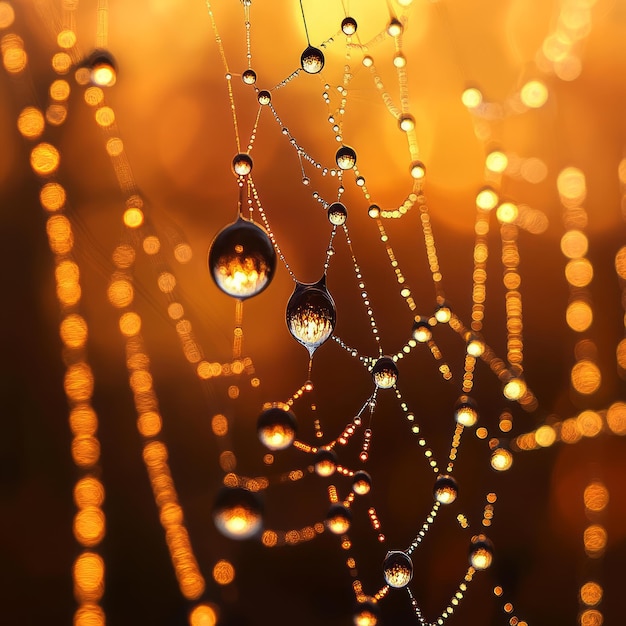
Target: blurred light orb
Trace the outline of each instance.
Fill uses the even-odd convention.
[[[519,210],[517,206],[513,203],[509,202],[504,202],[497,208],[496,213],[497,219],[502,223],[513,223],[517,218],[519,214]]]
[[[242,74],[242,79],[243,83],[249,85],[253,85],[256,83],[257,77],[256,72],[250,68],[245,70]]]
[[[487,155],[485,163],[487,169],[492,172],[497,173],[503,173],[508,166],[508,158],[506,154],[500,150],[493,150]]]
[[[470,543],[469,559],[470,565],[477,570],[485,570],[492,564],[493,558],[493,543],[483,534],[473,536]]]
[[[342,170],[348,170],[353,169],[356,165],[357,157],[356,153],[353,148],[344,145],[337,150],[335,158],[338,167]]]
[[[448,323],[450,320],[452,315],[451,310],[447,303],[443,302],[443,303],[439,304],[436,309],[434,315],[437,322],[442,323]]]
[[[257,95],[257,99],[259,103],[263,106],[269,105],[271,103],[271,99],[272,99],[270,91],[266,90],[260,90]]]
[[[393,63],[394,67],[399,68],[403,68],[406,66],[407,62],[405,55],[400,52],[398,52],[394,55],[393,59]]]
[[[346,222],[347,218],[347,209],[343,203],[339,202],[334,202],[328,207],[327,214],[329,221],[332,225],[338,226],[342,226]]]
[[[405,132],[409,132],[415,130],[415,119],[412,115],[408,114],[399,115],[398,122],[399,129]]]
[[[396,364],[392,358],[388,356],[382,356],[375,363],[371,371],[374,383],[379,389],[387,389],[392,387],[396,384],[398,377],[398,369]]]
[[[358,25],[354,18],[348,16],[343,19],[341,23],[341,30],[345,35],[350,36],[356,33]]]
[[[496,191],[491,187],[488,186],[481,189],[478,193],[476,197],[476,204],[478,208],[489,211],[493,209],[497,206],[499,201],[499,197]]]
[[[420,180],[424,178],[426,170],[424,163],[420,161],[413,161],[410,166],[410,174],[412,178],[416,180]]]
[[[341,535],[347,532],[350,527],[352,516],[350,510],[340,503],[336,503],[331,506],[325,521],[326,528],[334,534]]]
[[[530,108],[540,108],[545,104],[548,98],[548,88],[543,82],[536,80],[526,82],[521,89],[520,96],[523,104]]]
[[[227,226],[219,232],[213,241],[209,251],[208,264],[211,275],[218,288],[228,295],[242,300],[259,294],[271,283],[276,267],[276,254],[271,241],[265,230],[250,220],[239,217],[235,222]]]
[[[287,406],[280,403],[276,403],[269,408],[263,411],[259,416],[257,422],[257,433],[260,440],[267,448],[273,451],[282,450],[288,448],[293,442],[295,438],[297,427],[297,421],[295,415]]]
[[[463,92],[461,96],[461,100],[464,106],[469,109],[474,109],[480,106],[483,101],[483,97],[482,93],[478,88],[474,87],[467,87]]]
[[[225,536],[232,539],[242,540],[256,536],[261,530],[263,523],[263,509],[260,497],[255,493],[241,487],[223,488],[216,498],[213,510],[213,520],[218,530]]]
[[[290,333],[297,341],[307,348],[311,357],[317,348],[332,336],[336,320],[336,310],[334,302],[326,287],[325,276],[318,283],[306,284],[297,282],[294,290],[288,302],[286,312],[286,322]]]
[[[436,501],[442,504],[450,504],[455,501],[458,495],[458,486],[456,481],[452,476],[446,475],[439,475],[436,479],[433,492]]]
[[[415,320],[413,325],[412,332],[413,339],[419,343],[426,343],[432,339],[432,333],[428,319],[429,318],[417,316]]]
[[[117,77],[116,63],[113,56],[108,50],[98,49],[92,52],[88,58],[86,64],[90,73],[90,78],[92,85],[99,87],[110,87],[115,84]]]
[[[467,395],[461,395],[455,404],[455,418],[456,422],[466,427],[470,427],[475,425],[478,419],[477,403],[474,399]]]
[[[325,61],[323,53],[318,49],[309,45],[302,54],[300,60],[302,69],[307,73],[312,74],[317,74],[323,69]]]
[[[314,464],[314,469],[317,475],[321,477],[329,477],[335,473],[337,465],[337,457],[333,450],[324,448],[318,451],[315,457]]]
[[[367,598],[359,602],[354,613],[353,622],[354,626],[376,626],[378,623],[379,609],[377,603],[370,598]]]
[[[506,471],[511,468],[513,461],[513,456],[511,452],[505,448],[499,447],[493,451],[491,456],[490,463],[493,469],[497,471]]]
[[[407,586],[411,580],[413,575],[413,564],[411,559],[404,551],[389,551],[386,556],[383,563],[383,574],[385,581],[390,587],[397,588],[402,588]]]
[[[253,166],[253,162],[251,157],[245,153],[238,153],[233,159],[232,163],[232,167],[234,172],[236,176],[244,176],[249,175],[251,171]]]
[[[372,480],[370,474],[363,470],[358,470],[360,471],[355,472],[353,477],[352,484],[352,491],[357,495],[365,495],[370,492]]]

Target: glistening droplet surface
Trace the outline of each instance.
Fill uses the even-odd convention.
[[[357,156],[355,150],[349,146],[344,145],[337,150],[336,155],[336,162],[338,167],[343,170],[348,170],[353,168],[356,166]]]
[[[318,73],[323,69],[325,61],[323,53],[318,49],[312,46],[308,46],[301,55],[301,66],[304,71],[310,74],[314,74]]]
[[[275,404],[261,413],[257,421],[257,433],[260,440],[267,448],[273,451],[282,450],[288,448],[293,442],[295,438],[297,426],[297,422],[294,413],[282,404]]]
[[[392,358],[388,356],[382,356],[377,360],[372,369],[372,375],[374,383],[378,388],[385,389],[393,387],[396,384],[398,376],[398,369]]]
[[[211,244],[208,261],[209,270],[215,283],[224,293],[239,299],[245,299],[261,293],[270,283],[274,275],[276,264],[276,254],[268,235],[264,229],[250,220],[239,217],[236,221],[220,231]]]
[[[458,487],[455,479],[448,475],[439,475],[435,481],[434,490],[433,490],[436,501],[442,504],[449,504],[455,501],[458,495]]]
[[[485,570],[490,566],[493,560],[493,544],[484,534],[480,534],[473,537],[470,542],[469,559],[471,566],[478,570]]]
[[[325,521],[325,524],[328,530],[334,534],[340,535],[346,533],[350,527],[352,516],[350,510],[340,503],[332,504]]]
[[[233,159],[232,165],[234,173],[238,176],[244,176],[248,175],[251,171],[253,166],[253,162],[251,157],[245,153],[238,153]]]
[[[256,84],[257,76],[254,70],[250,69],[246,69],[242,74],[242,80],[245,84],[250,85]]]
[[[404,551],[389,551],[386,556],[383,563],[383,574],[385,581],[390,587],[397,588],[401,588],[406,587],[411,580],[413,575],[413,564],[409,556]]]
[[[311,357],[316,349],[332,336],[336,320],[336,311],[334,302],[326,287],[324,275],[319,282],[311,284],[297,283],[293,293],[288,302],[286,313],[287,326],[291,335],[309,351]]]
[[[257,494],[243,488],[222,488],[216,499],[213,510],[213,519],[217,528],[224,536],[234,539],[246,539],[256,536],[261,530],[263,523],[263,509],[261,499]]]
[[[343,19],[341,24],[341,28],[344,34],[349,36],[354,34],[357,30],[357,21],[353,18],[348,16]]]

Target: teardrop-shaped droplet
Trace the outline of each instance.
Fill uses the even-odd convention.
[[[383,573],[385,581],[390,587],[397,588],[401,588],[406,587],[411,580],[413,575],[413,564],[409,556],[404,551],[389,551],[386,556],[383,563]]]
[[[381,356],[376,362],[371,370],[373,379],[376,386],[383,389],[391,388],[396,384],[398,376],[398,368],[392,358],[388,356]]]
[[[325,61],[323,53],[315,47],[309,46],[304,51],[301,56],[301,66],[304,71],[310,74],[314,74],[318,73],[323,69]]]
[[[261,413],[257,421],[257,433],[261,442],[269,449],[273,451],[286,449],[292,444],[295,438],[297,424],[295,414],[286,406],[281,403],[277,403],[266,409]]]
[[[208,261],[210,273],[217,286],[228,295],[242,300],[257,295],[269,285],[274,275],[276,264],[276,254],[267,232],[261,227],[250,220],[239,217],[236,221],[220,231],[211,244]]]
[[[270,91],[266,90],[260,90],[257,95],[257,99],[259,103],[260,104],[264,106],[269,105],[271,101],[271,95]]]
[[[311,357],[316,349],[332,336],[336,319],[336,311],[334,302],[326,287],[324,276],[319,282],[310,284],[297,283],[293,293],[288,301],[286,313],[286,320],[289,331],[295,339],[307,348]]]
[[[259,534],[263,524],[263,507],[259,495],[241,487],[223,488],[216,498],[213,510],[213,519],[217,528],[224,536],[234,539],[247,539]]]
[[[335,473],[337,465],[337,457],[333,450],[323,448],[316,453],[314,464],[314,469],[317,475],[323,477],[328,477]]]

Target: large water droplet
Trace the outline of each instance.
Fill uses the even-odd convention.
[[[449,504],[455,501],[458,495],[458,487],[454,478],[448,475],[439,475],[435,481],[434,490],[434,496],[437,502],[444,504]]]
[[[257,421],[257,433],[261,442],[269,449],[274,451],[286,449],[294,442],[297,426],[296,417],[288,407],[282,404],[275,404],[261,413]]]
[[[357,156],[355,151],[353,148],[344,145],[337,150],[336,155],[336,162],[338,167],[343,170],[348,170],[354,168],[356,164]]]
[[[346,222],[347,218],[347,210],[344,204],[340,202],[335,202],[330,205],[327,212],[328,218],[331,224],[338,226],[342,225]]]
[[[295,339],[307,348],[311,357],[316,349],[332,336],[336,319],[336,311],[334,302],[326,287],[325,276],[316,283],[306,284],[297,282],[293,293],[288,302],[286,313],[286,320],[289,331]]]
[[[383,573],[386,583],[393,588],[403,588],[411,581],[413,574],[413,564],[409,556],[404,551],[389,551],[386,556],[383,563]]]
[[[265,230],[250,220],[239,217],[236,221],[220,231],[211,244],[208,261],[209,270],[216,285],[228,295],[242,300],[257,295],[267,287],[273,278],[276,265],[276,254],[270,239]]]
[[[471,566],[478,570],[485,570],[491,565],[493,558],[493,543],[483,534],[475,535],[471,540],[469,554],[469,559]]]
[[[373,379],[376,386],[383,389],[391,388],[396,384],[398,376],[398,369],[392,358],[388,356],[381,356],[376,362],[371,370]]]
[[[234,539],[247,539],[259,534],[263,524],[263,509],[260,497],[255,493],[243,488],[222,488],[216,499],[213,510],[213,517],[216,527],[224,536]]]
[[[354,34],[357,30],[357,21],[353,18],[348,16],[343,19],[341,24],[341,28],[344,34],[350,36]]]

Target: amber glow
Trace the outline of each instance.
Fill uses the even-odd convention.
[[[103,106],[98,108],[95,114],[95,118],[98,125],[104,128],[111,126],[115,121],[115,117],[114,110],[107,106]]]
[[[602,430],[603,424],[601,416],[596,411],[587,410],[580,413],[576,420],[576,426],[581,435],[588,437],[596,437]]]
[[[600,482],[592,482],[585,488],[584,495],[584,501],[586,509],[593,512],[599,512],[605,509],[609,500],[609,494],[605,485]]]
[[[589,395],[594,393],[599,389],[601,382],[601,374],[597,365],[591,361],[583,359],[575,364],[571,372],[571,380],[573,388],[578,392],[585,395]]]
[[[74,626],[105,626],[106,621],[104,612],[101,607],[95,604],[87,602],[82,604],[77,610],[74,616]]]
[[[98,423],[96,414],[92,407],[87,404],[76,406],[70,413],[70,426],[74,435],[86,435],[90,436],[95,434]]]
[[[605,551],[607,540],[607,533],[604,527],[599,524],[592,524],[585,529],[583,537],[585,550],[588,556],[595,558],[600,557]]]
[[[18,74],[26,68],[28,60],[26,52],[24,51],[22,39],[16,35],[12,34],[8,34],[3,37],[1,41],[1,47],[3,58],[3,63],[6,70],[12,74]]]
[[[498,448],[492,453],[491,460],[491,465],[495,470],[500,471],[505,471],[509,469],[512,465],[513,461],[513,457],[510,451],[503,448]]]
[[[123,221],[126,226],[130,228],[136,228],[140,227],[143,223],[144,217],[143,213],[140,208],[136,207],[129,207],[124,213],[123,217]]]
[[[593,321],[593,312],[591,307],[587,302],[580,300],[575,300],[568,305],[566,312],[566,322],[571,329],[577,332],[583,332],[589,329]]]
[[[612,432],[619,435],[626,435],[626,403],[622,402],[615,402],[608,408],[606,420],[609,427]]]
[[[15,15],[12,6],[7,2],[0,2],[0,29],[5,29],[11,26],[14,20]]]
[[[41,176],[47,176],[53,174],[58,168],[60,160],[60,156],[58,151],[55,147],[48,143],[40,143],[32,149],[30,160],[31,166],[35,173]]]
[[[580,626],[601,626],[604,622],[603,615],[598,610],[592,609],[587,609],[581,613],[580,618]]]
[[[71,348],[77,348],[81,347],[85,344],[87,337],[87,325],[83,317],[77,314],[70,314],[62,320],[60,327],[60,335],[62,340],[65,345]]]
[[[200,604],[191,611],[189,617],[189,622],[190,626],[215,626],[217,623],[217,615],[214,609],[210,606],[206,604]]]
[[[92,476],[87,476],[79,480],[74,487],[74,500],[78,508],[95,507],[99,507],[103,504],[105,495],[104,487],[99,480]]]
[[[96,602],[101,598],[104,588],[104,563],[102,559],[98,554],[88,551],[82,553],[76,560],[74,564],[73,571],[75,586],[75,594],[83,601],[89,601]]]
[[[588,248],[588,240],[585,234],[578,230],[569,230],[561,237],[561,250],[565,256],[571,259],[578,259],[583,257],[586,255]]]
[[[17,123],[19,132],[25,137],[29,139],[37,139],[43,132],[45,125],[44,117],[40,110],[30,106],[23,109],[19,114]]]
[[[603,588],[596,582],[589,581],[582,585],[580,589],[580,598],[583,603],[588,606],[595,606],[601,602],[603,594]]]
[[[567,280],[570,284],[576,287],[583,287],[588,285],[593,279],[593,267],[587,259],[582,258],[569,261],[566,267],[565,272]]]
[[[213,568],[213,577],[216,582],[221,585],[226,585],[232,583],[235,577],[235,570],[232,564],[228,561],[224,560],[219,560]]]
[[[548,90],[546,86],[542,81],[534,80],[526,83],[521,89],[520,96],[523,104],[531,108],[540,108],[545,104],[548,98]]]
[[[57,183],[46,183],[42,188],[40,192],[40,201],[44,209],[51,212],[60,210],[64,207],[66,199],[66,195],[64,187]]]
[[[159,434],[161,430],[162,422],[160,415],[156,412],[152,411],[142,413],[138,418],[137,423],[137,427],[142,436],[147,437],[153,437]]]
[[[124,336],[129,337],[136,335],[141,331],[141,318],[136,312],[127,312],[120,317],[119,326],[121,332]]]
[[[132,285],[127,279],[119,279],[113,281],[109,286],[107,293],[109,301],[112,305],[118,308],[122,308],[131,304],[134,298],[134,290]]]
[[[68,398],[76,402],[83,402],[89,399],[93,392],[93,385],[94,381],[91,369],[85,362],[81,362],[67,368],[64,383],[64,388]]]
[[[104,514],[100,508],[92,506],[87,506],[79,511],[76,515],[74,521],[74,534],[77,541],[82,545],[87,547],[91,547],[95,546],[101,542],[105,533],[105,518]]]

